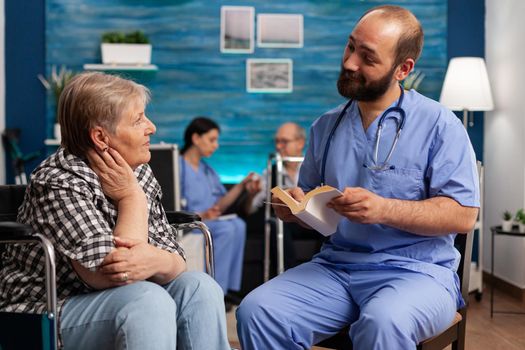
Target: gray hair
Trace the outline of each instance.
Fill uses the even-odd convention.
[[[117,76],[96,72],[89,72],[76,75],[65,87],[60,97],[57,110],[59,123],[61,127],[62,139],[61,144],[68,152],[81,157],[85,155],[88,149],[94,146],[90,136],[90,130],[97,125],[103,127],[111,133],[115,133],[117,125],[124,110],[133,102],[138,99],[146,105],[150,99],[150,92],[145,86]]]

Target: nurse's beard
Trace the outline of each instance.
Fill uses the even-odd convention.
[[[347,70],[341,65],[341,69],[337,84],[338,91],[340,95],[348,99],[352,99],[365,102],[374,101],[381,97],[388,89],[392,83],[393,76],[396,68],[393,66],[390,71],[386,73],[383,77],[373,81],[367,81],[365,77],[360,73]]]

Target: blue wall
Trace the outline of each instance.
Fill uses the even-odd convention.
[[[45,114],[45,90],[37,79],[37,75],[45,71],[45,39],[44,30],[45,26],[44,1],[31,1],[5,0],[5,63],[6,85],[6,128],[20,128],[22,132],[20,146],[24,154],[39,150],[43,151],[41,157],[25,165],[28,173],[42,160],[45,153],[43,142],[46,137],[45,130],[46,121]],[[13,168],[11,164],[11,158],[7,156],[6,161],[7,170],[6,175],[7,183],[13,183]]]
[[[135,74],[131,77],[152,88],[153,100],[148,112],[159,128],[154,142],[180,142],[183,129],[193,116],[201,114],[211,116],[223,126],[221,148],[211,161],[227,182],[253,169],[260,170],[268,153],[272,150],[271,137],[276,126],[286,120],[295,120],[306,127],[324,111],[342,102],[335,87],[342,51],[348,35],[357,19],[364,10],[384,1],[320,2],[302,0],[286,3],[274,1],[243,1],[242,5],[255,6],[256,13],[302,13],[305,17],[305,47],[301,49],[271,49],[255,48],[255,54],[219,54],[219,28],[220,6],[242,4],[222,1],[156,1],[48,0],[45,5],[6,0],[6,63],[8,127],[19,126],[23,129],[23,151],[42,148],[43,139],[50,136],[53,116],[53,106],[44,107],[45,92],[36,79],[37,74],[49,70],[52,64],[63,64],[80,71],[83,64],[100,62],[99,43],[101,32],[113,29],[143,29],[149,36],[154,46],[152,62],[159,66],[159,72]],[[466,18],[480,24],[483,32],[484,10],[483,1],[414,0],[393,2],[410,8],[421,19],[426,33],[424,53],[418,66],[427,76],[419,90],[433,98],[438,98],[448,58],[459,55],[452,45],[483,47],[483,36],[479,36],[480,29],[474,26],[466,28],[463,23]],[[294,62],[294,92],[290,94],[249,94],[245,92],[245,58],[264,58],[268,57],[292,58]],[[29,48],[9,47],[16,40],[30,43]],[[480,135],[481,119],[477,118],[472,141]],[[45,35],[47,52],[44,48],[44,17],[47,24]],[[447,50],[447,32],[450,43]],[[472,40],[471,36],[482,41]]]
[[[448,10],[448,51],[447,55],[449,59],[454,57],[465,56],[485,57],[485,0],[462,0],[460,1],[449,1]],[[474,112],[474,126],[468,128],[469,135],[477,156],[477,159],[483,161],[483,112]],[[462,112],[457,112],[458,117],[462,119]]]

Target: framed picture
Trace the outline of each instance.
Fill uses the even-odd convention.
[[[221,11],[220,50],[224,53],[252,53],[254,50],[254,7],[242,6],[222,6]]]
[[[247,59],[246,64],[246,76],[247,92],[256,93],[288,93],[293,91],[293,63],[291,59]]]
[[[299,48],[303,47],[303,15],[297,14],[257,14],[257,43],[258,47],[285,48]]]

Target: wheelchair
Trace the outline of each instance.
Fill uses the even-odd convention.
[[[55,269],[55,256],[54,249],[50,241],[40,233],[34,232],[32,226],[16,223],[17,210],[23,201],[26,185],[0,185],[0,254],[2,253],[5,244],[32,244],[37,243],[44,250],[46,269],[46,295],[47,305],[46,312],[42,314],[35,314],[4,312],[0,312],[0,350],[21,349],[58,349],[56,280]],[[213,244],[211,234],[206,225],[202,223],[200,217],[192,212],[166,212],[169,223],[178,230],[188,230],[198,229],[203,233],[205,240],[205,265],[206,271],[213,279],[214,269]],[[0,259],[0,268],[2,267]]]

